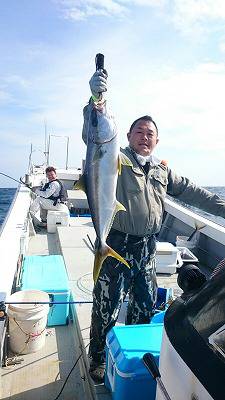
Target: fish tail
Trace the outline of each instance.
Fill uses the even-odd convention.
[[[94,266],[93,273],[94,284],[97,280],[103,263],[105,259],[109,256],[110,256],[116,259],[125,265],[129,268],[131,268],[130,267],[127,261],[115,251],[110,247],[106,245],[105,247],[104,245],[104,249],[98,248],[95,254]]]

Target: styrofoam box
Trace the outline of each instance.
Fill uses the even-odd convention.
[[[48,211],[47,218],[47,230],[49,233],[53,233],[56,232],[56,226],[59,225],[64,226],[68,226],[69,224],[69,215],[67,212],[61,211]]]
[[[156,245],[156,255],[158,262],[165,264],[172,265],[170,264],[175,264],[177,260],[177,256],[178,250],[174,245],[168,242],[157,242]]]
[[[168,242],[157,242],[156,245],[156,272],[161,273],[172,274],[176,272],[177,264],[178,250],[175,246]]]
[[[176,273],[177,268],[177,264],[168,265],[166,264],[157,264],[156,262],[156,272],[159,274],[169,274],[171,275]]]

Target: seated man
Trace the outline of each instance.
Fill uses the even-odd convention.
[[[47,214],[48,210],[55,211],[63,211],[69,213],[68,207],[66,205],[67,200],[67,196],[66,191],[63,185],[57,178],[56,171],[54,167],[50,166],[45,170],[48,181],[41,189],[35,189],[34,193],[38,196],[34,200],[30,208],[30,212],[33,217],[40,209],[40,217],[42,222],[45,223],[47,222]]]

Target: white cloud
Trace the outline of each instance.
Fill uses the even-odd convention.
[[[212,156],[214,160],[224,152],[224,141],[223,122],[225,98],[225,65],[221,63],[203,63],[195,67],[186,68],[182,72],[169,66],[165,67],[151,57],[145,56],[144,61],[137,64],[134,60],[134,49],[138,39],[136,32],[126,25],[121,27],[112,34],[108,30],[101,41],[101,50],[105,55],[110,70],[108,95],[118,123],[121,145],[127,145],[126,133],[131,123],[136,117],[146,114],[152,114],[159,126],[160,134],[160,144],[157,152],[162,153],[162,158],[166,158],[168,153],[175,153],[171,159],[175,169],[180,166],[177,153],[185,154],[186,150],[191,148],[196,155],[205,154]],[[81,159],[85,154],[85,148],[81,140],[82,119],[82,107],[86,104],[89,94],[89,88],[88,81],[93,71],[96,48],[89,39],[87,45],[76,54],[59,49],[54,59],[53,67],[35,72],[31,81],[31,87],[24,76],[14,75],[7,77],[8,85],[22,88],[11,94],[16,97],[17,112],[13,119],[9,117],[9,124],[6,131],[1,128],[0,137],[5,134],[10,142],[18,146],[18,153],[24,158],[24,150],[23,146],[27,146],[27,154],[31,141],[37,147],[44,143],[44,128],[43,121],[47,119],[48,134],[66,135],[70,136],[70,166],[79,166]],[[191,157],[193,168],[198,168],[198,161],[194,161],[195,154]],[[125,72],[121,77],[121,65],[117,62],[119,56]],[[58,162],[65,151],[56,152]],[[184,160],[182,166],[189,166],[189,160]],[[184,171],[187,176],[193,176],[188,172]],[[82,61],[90,59],[85,65]],[[63,162],[55,163],[61,166]],[[34,156],[39,156],[37,151]],[[23,107],[22,113],[19,108]]]
[[[4,83],[8,85],[8,86],[12,86],[11,85],[15,87],[15,85],[17,85],[23,88],[27,88],[31,86],[31,85],[30,81],[18,75],[7,75],[9,76],[2,77],[2,82],[6,82]]]
[[[117,76],[110,76],[108,97],[111,102],[118,124],[121,145],[127,145],[126,133],[132,121],[140,115],[151,114],[158,124],[160,132],[160,143],[157,151],[164,158],[168,157],[171,167],[187,176],[191,176],[196,180],[194,173],[199,167],[199,159],[209,161],[220,157],[220,164],[225,149],[223,124],[225,97],[225,64],[205,63],[181,72],[174,70],[162,70],[162,79],[152,70],[150,75],[147,69],[133,79],[133,70],[128,69],[123,82],[123,90],[121,90],[121,83]],[[34,155],[34,161],[42,156],[39,150],[44,142],[44,120],[46,120],[48,133],[70,137],[70,143],[69,166],[79,166],[85,154],[85,148],[81,139],[82,119],[82,108],[85,104],[89,94],[88,84],[84,85],[84,81],[77,79],[72,75],[66,75],[62,69],[57,78],[47,75],[35,80],[30,90],[36,102],[42,103],[42,112],[34,107],[33,111],[27,110],[27,115],[13,119],[5,131],[1,128],[0,137],[5,136],[5,142],[9,142],[18,148],[18,156],[26,153],[28,158],[30,142],[32,142],[36,151]],[[61,148],[55,150],[56,158],[51,160],[53,164],[64,166],[65,150],[65,144],[63,141]],[[198,177],[199,183],[204,182],[204,172]],[[185,158],[185,153],[193,150],[193,156]],[[184,159],[180,165],[179,161],[179,154],[183,154]],[[209,178],[208,182],[214,182],[213,178]],[[192,166],[188,165],[190,158]]]
[[[119,2],[112,0],[57,0],[55,2],[60,8],[63,14],[64,18],[73,20],[77,21],[78,20],[83,20],[93,16],[103,16],[105,17],[118,16],[118,15],[122,17],[127,12],[127,8],[122,5]]]
[[[213,22],[223,22],[225,19],[225,4],[223,0],[174,0],[172,10],[170,14],[170,17],[174,24],[177,29],[183,33],[188,34],[202,34],[206,32],[214,31],[218,29],[218,26],[214,25]]]
[[[0,81],[0,101],[1,105],[8,105],[17,102],[18,96],[18,92],[23,92],[23,91],[28,89],[31,87],[31,83],[26,79],[21,76],[12,74],[14,75],[9,75],[1,76]]]
[[[12,99],[10,93],[6,92],[8,91],[2,90],[0,88],[0,104],[8,104]]]
[[[223,0],[174,0],[174,4],[176,13],[179,17],[179,14],[183,19],[184,15],[188,21],[194,22],[204,20],[205,18],[216,19],[225,19],[225,4]]]
[[[161,68],[161,77],[157,75],[157,71],[152,68],[150,74],[147,68],[135,76],[135,82],[132,78],[133,71],[127,71],[127,75],[123,82],[125,90],[119,92],[119,102],[116,98],[120,89],[118,82],[112,82],[112,90],[110,94],[119,128],[121,142],[123,146],[127,144],[126,133],[133,120],[142,115],[149,114],[154,118],[159,128],[159,134],[160,142],[156,149],[156,155],[169,161],[170,167],[182,175],[187,176],[200,184],[224,184],[224,179],[220,172],[224,169],[225,142],[224,137],[225,133],[224,122],[225,88],[225,63],[202,63],[195,67],[190,67],[183,71]]]
[[[202,64],[194,68],[181,72],[176,70],[168,72],[167,76],[162,79],[146,73],[136,77],[136,81],[129,86],[128,79],[124,93],[120,94],[120,104],[128,105],[121,110],[119,110],[116,100],[113,107],[118,115],[118,119],[123,135],[124,145],[126,142],[124,133],[128,130],[129,124],[138,116],[146,114],[151,114],[159,126],[160,136],[160,147],[165,147],[182,151],[192,146],[196,152],[209,151],[225,151],[224,132],[225,77],[225,64]],[[115,82],[115,86],[111,95],[113,99],[118,88]]]
[[[111,17],[116,16],[122,18],[126,17],[130,18],[130,14],[134,7],[146,8],[147,7],[154,9],[159,12],[160,17],[173,24],[177,30],[186,35],[197,36],[201,37],[205,33],[225,28],[223,27],[219,28],[216,23],[223,23],[225,19],[225,4],[224,0],[52,0],[58,5],[61,12],[65,18],[77,21],[78,20],[84,20],[94,16],[98,16]]]
[[[224,40],[220,43],[219,44],[219,50],[223,53],[225,53],[225,40]]]
[[[167,5],[165,4],[169,1],[167,0],[118,0],[119,3],[122,3],[127,5],[128,6],[134,5],[137,6],[144,6],[161,8],[162,7]]]

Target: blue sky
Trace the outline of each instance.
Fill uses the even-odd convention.
[[[69,166],[78,168],[85,155],[85,147],[81,141],[82,119],[82,110],[89,97],[89,80],[94,70],[95,53],[101,52],[105,54],[105,63],[109,74],[107,98],[111,105],[117,122],[121,145],[126,146],[126,133],[133,120],[144,114],[151,114],[159,126],[160,140],[155,152],[158,157],[168,160],[168,165],[174,170],[201,185],[225,185],[224,171],[225,163],[224,121],[225,105],[225,2],[221,0],[67,0],[1,0],[0,5],[0,146],[1,150],[0,171],[10,175],[17,179],[27,171],[30,143],[34,145],[33,162],[43,162],[45,120],[48,134],[70,137]],[[66,138],[53,138],[51,163],[63,168],[65,164]],[[0,176],[0,187],[14,186],[13,182]]]

